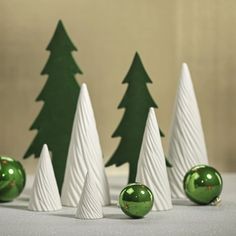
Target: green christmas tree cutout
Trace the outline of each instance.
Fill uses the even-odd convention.
[[[122,83],[124,84],[127,83],[128,87],[124,96],[117,109],[125,108],[125,112],[123,117],[118,127],[113,134],[112,137],[121,137],[121,140],[116,150],[106,165],[107,167],[113,165],[119,166],[125,163],[129,162],[129,175],[128,182],[130,183],[135,182],[136,175],[137,171],[137,166],[144,132],[149,109],[151,107],[157,108],[156,104],[152,98],[148,90],[147,83],[152,83],[152,82],[145,69],[138,53],[136,53],[130,68],[125,78]],[[164,133],[160,130],[161,137],[164,137]],[[167,161],[168,167],[170,165]]]
[[[75,112],[80,88],[75,78],[75,74],[83,74],[79,67],[73,59],[72,52],[77,50],[70,39],[63,25],[62,21],[59,21],[54,34],[46,50],[51,52],[49,58],[44,68],[41,73],[41,75],[49,75],[46,84],[37,98],[36,101],[43,101],[44,103],[41,111],[31,127],[30,130],[38,130],[37,134],[25,154],[24,159],[34,154],[35,158],[40,156],[40,152],[44,144],[48,145],[49,149],[52,153],[52,161],[59,190],[61,191],[69,145],[73,122]]]

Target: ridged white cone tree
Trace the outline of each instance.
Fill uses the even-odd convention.
[[[97,186],[95,182],[95,176],[91,173],[93,172],[88,171],[85,181],[80,200],[78,205],[76,214],[76,218],[83,219],[96,219],[103,218],[103,215],[101,202],[99,198],[98,197],[99,192]]]
[[[171,190],[173,198],[186,198],[183,188],[183,180],[186,172],[194,166],[198,164],[207,164],[208,162],[207,154],[201,120],[197,102],[195,95],[194,89],[192,83],[191,76],[187,64],[183,63],[182,68],[180,79],[179,88],[177,94],[172,123],[170,134],[168,157],[173,167],[172,168],[168,168],[168,172]]]
[[[85,84],[82,84],[79,97],[78,99],[77,108],[74,120],[71,138],[67,160],[66,168],[62,190],[61,198],[62,204],[66,206],[77,207],[81,196],[84,183],[86,175],[88,169],[94,174],[95,178],[94,180],[97,186],[99,191],[97,196],[100,201],[102,205],[110,205],[110,199],[108,183],[105,171],[102,154],[100,143],[93,111],[87,87]]]
[[[54,211],[59,210],[62,208],[61,204],[60,197],[56,181],[50,156],[47,145],[45,144],[44,144],[41,152],[39,161],[31,193],[30,199],[28,207],[30,210],[37,211]]]
[[[152,210],[155,211],[164,210],[168,210],[172,208],[171,195],[166,166],[165,162],[165,158],[161,142],[160,134],[158,125],[154,109],[150,108],[147,120],[141,149],[138,164],[137,175],[136,180],[144,184],[150,188],[153,193],[154,197],[154,202]]]

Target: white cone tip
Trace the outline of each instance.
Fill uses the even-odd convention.
[[[149,111],[147,120],[146,125],[148,125],[150,123],[154,123],[156,127],[157,125],[158,129],[159,127],[156,117],[155,110],[152,106],[150,109],[149,107]]]
[[[44,144],[41,152],[35,177],[32,189],[28,208],[30,209],[28,210],[39,211],[54,211],[59,210],[62,208],[58,189],[53,169],[50,156],[47,145],[45,144]]]
[[[158,123],[156,117],[154,109],[150,108],[146,125],[142,145],[138,165],[137,176],[136,180],[146,185],[150,188],[153,193],[154,197],[153,211],[168,210],[172,208],[170,188],[169,185],[167,173],[164,154],[161,142]]]
[[[86,219],[91,220],[103,218],[102,205],[98,195],[98,189],[94,180],[95,178],[91,171],[88,171],[86,175],[85,181],[80,201],[79,202],[76,214],[76,218],[81,219]]]
[[[62,188],[61,201],[64,206],[77,207],[78,202],[81,197],[83,186],[88,168],[92,170],[96,177],[94,181],[99,188],[99,192],[98,194],[102,205],[110,205],[110,200],[109,189],[103,161],[102,152],[100,142],[93,110],[89,95],[86,84],[82,84],[76,110],[73,126],[69,148],[66,167],[63,185]]]
[[[182,182],[185,174],[192,166],[203,163],[207,164],[208,162],[207,153],[205,143],[204,134],[202,128],[201,119],[200,115],[193,85],[189,69],[186,63],[183,63],[180,78],[179,86],[176,98],[171,127],[170,137],[169,144],[168,157],[172,164],[172,168],[168,168],[168,171],[172,194],[172,198],[186,198],[183,188],[183,184]]]
[[[80,93],[79,97],[83,96],[84,94],[88,94],[88,89],[86,83],[82,83],[80,91]]]

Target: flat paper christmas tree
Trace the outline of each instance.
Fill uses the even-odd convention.
[[[83,187],[88,168],[95,177],[94,180],[99,191],[98,192],[97,197],[101,204],[102,205],[110,205],[110,200],[109,189],[106,175],[103,160],[101,147],[96,125],[96,123],[87,87],[84,83],[81,88],[76,111],[73,127],[67,160],[65,176],[63,184],[61,198],[62,204],[66,206],[77,207],[79,201],[81,197]]]
[[[153,211],[168,210],[172,208],[171,195],[166,166],[165,162],[165,158],[163,150],[159,133],[159,129],[155,114],[154,108],[150,108],[149,114],[147,120],[139,159],[138,166],[136,181],[144,184],[150,188],[153,193],[154,197]]]
[[[47,145],[43,145],[43,148],[40,157],[35,177],[32,189],[28,208],[31,210],[36,211],[53,211],[58,210],[62,208],[58,189],[54,173]]]
[[[26,158],[33,155],[38,158],[41,150],[44,143],[47,143],[52,154],[52,161],[58,186],[60,191],[62,185],[70,139],[74,116],[80,88],[75,78],[76,73],[83,74],[75,62],[72,56],[72,52],[77,50],[69,38],[61,21],[59,21],[55,32],[47,48],[47,50],[51,53],[46,65],[40,75],[48,75],[48,79],[43,89],[35,101],[43,101],[44,103],[43,108],[31,127],[30,130],[38,130],[37,134],[24,156]]]
[[[84,185],[77,209],[76,216],[76,218],[83,219],[96,219],[103,218],[102,205],[100,199],[98,198],[99,192],[99,191],[95,182],[96,177],[92,174],[93,172],[88,171],[87,175],[86,176]]]
[[[124,108],[126,109],[123,117],[118,127],[114,133],[113,133],[112,137],[122,137],[118,147],[114,153],[111,158],[107,163],[106,166],[110,166],[114,164],[117,166],[119,166],[127,162],[129,163],[129,175],[128,182],[130,183],[135,182],[137,167],[138,160],[142,142],[145,126],[150,106],[151,107],[157,107],[148,90],[147,83],[152,83],[141,61],[140,57],[138,53],[136,53],[133,60],[132,64],[125,78],[122,83],[128,83],[128,88],[121,102],[118,107],[119,109]],[[160,131],[162,137],[165,135]]]
[[[189,170],[194,166],[198,164],[207,164],[208,162],[207,154],[201,120],[196,98],[189,70],[187,64],[184,63],[182,66],[182,71],[180,77],[179,89],[178,89],[174,111],[173,116],[172,125],[170,134],[169,147],[168,157],[173,165],[173,167],[168,169],[171,190],[173,198],[186,198],[183,188],[183,180],[186,173]]]

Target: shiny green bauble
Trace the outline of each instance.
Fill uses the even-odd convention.
[[[153,195],[150,189],[146,186],[140,183],[131,183],[133,184],[128,184],[121,192],[119,198],[119,204],[123,212],[127,215],[132,218],[141,218],[145,216],[152,208],[154,199]]]
[[[4,202],[11,201],[20,195],[25,185],[26,177],[24,169],[20,162],[13,160],[12,158],[0,156],[0,202]]]
[[[188,198],[192,201],[198,204],[202,205],[206,205],[215,202],[219,197],[221,193],[223,185],[222,177],[218,171],[212,167],[205,165],[197,165],[192,168],[185,175],[183,183],[185,192]]]

